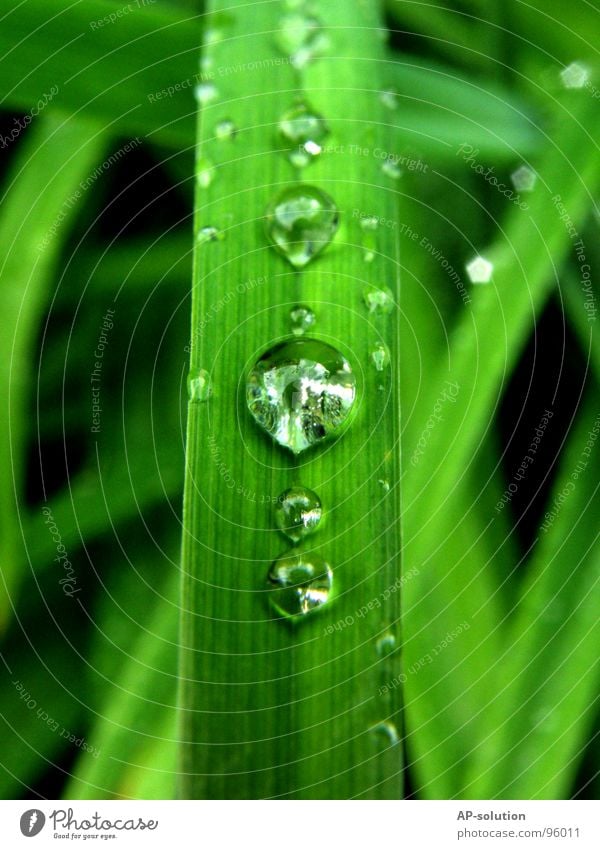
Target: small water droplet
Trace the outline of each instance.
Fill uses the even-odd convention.
[[[537,173],[526,165],[522,165],[511,174],[511,180],[515,188],[519,192],[532,192],[537,181]]]
[[[303,184],[298,184],[282,191],[267,207],[265,218],[266,232],[274,248],[288,260],[293,267],[302,268],[327,246],[337,231],[339,224],[339,212],[332,198],[318,188]]]
[[[580,62],[574,61],[560,72],[561,81],[565,89],[579,89],[584,87],[589,83],[590,75],[589,69]]]
[[[279,123],[279,131],[285,142],[293,146],[288,155],[293,165],[298,168],[304,167],[320,155],[323,143],[329,132],[327,125],[323,117],[310,108],[306,103],[300,103],[285,112]]]
[[[380,100],[389,110],[397,110],[399,105],[399,93],[395,87],[390,86],[380,92]]]
[[[301,554],[287,554],[280,557],[272,564],[268,577],[268,585],[270,589],[270,601],[275,610],[283,616],[293,619],[299,619],[323,606],[330,599],[333,580],[333,573],[328,563],[317,555]]]
[[[278,529],[296,543],[316,530],[321,520],[322,514],[322,507],[321,502],[317,494],[306,488],[298,486],[289,489],[282,493],[275,508],[275,519]]]
[[[378,343],[370,353],[371,359],[377,371],[382,372],[390,363],[390,353],[386,346],[382,343]]]
[[[216,170],[212,162],[206,158],[200,158],[197,164],[197,181],[200,186],[205,188],[211,185],[216,175]]]
[[[197,102],[202,105],[205,106],[214,101],[218,96],[218,91],[213,82],[201,82],[194,88],[194,95]]]
[[[373,286],[367,286],[363,292],[363,299],[370,313],[379,314],[387,314],[391,313],[395,305],[394,297],[392,291],[387,287],[378,288]]]
[[[377,240],[376,233],[379,227],[379,219],[375,216],[365,216],[360,219],[360,225],[362,232],[362,243],[364,251],[363,257],[366,262],[372,262],[375,256],[375,251],[377,244]]]
[[[385,479],[380,479],[379,478],[378,483],[383,491],[384,493],[388,493],[390,490],[390,485],[389,480]]]
[[[215,135],[218,140],[233,140],[237,134],[237,128],[233,121],[229,119],[223,119],[216,124],[215,129]]]
[[[214,58],[209,54],[203,54],[200,60],[200,70],[205,73],[210,71],[214,64]]]
[[[213,226],[203,226],[199,232],[197,238],[198,243],[201,244],[207,243],[213,241],[223,241],[225,237],[224,232]]]
[[[191,402],[205,402],[209,400],[212,395],[212,384],[210,374],[204,369],[196,368],[198,369],[191,369],[187,377],[187,381],[188,397]]]
[[[376,647],[377,654],[381,657],[389,656],[396,648],[396,641],[395,636],[389,632],[382,636],[377,640]]]
[[[395,724],[389,721],[384,721],[377,724],[370,729],[373,738],[378,748],[387,748],[397,744],[400,738]]]
[[[302,335],[314,325],[316,320],[314,312],[308,307],[300,305],[293,308],[290,312],[290,320],[292,333],[297,336]]]
[[[387,158],[383,163],[381,167],[382,172],[387,176],[394,180],[398,180],[402,174],[402,170],[394,158]]]
[[[466,266],[466,271],[470,281],[474,284],[484,284],[491,281],[493,270],[493,264],[481,256],[475,256]]]
[[[228,34],[234,22],[233,16],[225,12],[211,14],[204,30],[203,39],[205,44],[216,44],[222,41]]]
[[[347,419],[355,400],[355,378],[349,363],[340,352],[328,344],[316,340],[299,338],[278,344],[259,359],[248,376],[247,387],[247,404],[250,412],[259,425],[277,442],[297,454],[314,445],[335,432]]]
[[[320,22],[317,17],[297,12],[285,15],[280,21],[276,41],[282,52],[290,57],[292,65],[297,69],[301,69],[316,58],[326,53],[330,46],[328,37],[322,31]]]

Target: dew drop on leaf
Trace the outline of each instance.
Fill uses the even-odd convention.
[[[382,372],[390,363],[390,353],[386,346],[382,343],[378,343],[370,353],[371,359],[377,371]]]
[[[210,375],[205,369],[197,368],[189,371],[187,378],[187,383],[188,395],[190,402],[205,402],[209,400],[212,395],[212,384]]]
[[[200,229],[197,238],[197,242],[201,244],[218,241],[223,241],[225,237],[224,232],[213,226],[205,226]]]
[[[354,404],[356,391],[355,377],[347,360],[333,347],[321,341],[299,338],[278,344],[259,359],[248,376],[246,396],[248,408],[256,422],[279,444],[298,454],[336,432],[346,420]]]
[[[398,109],[399,103],[399,95],[397,90],[393,87],[387,87],[380,92],[380,100],[388,109],[393,110]]]
[[[305,103],[299,103],[284,113],[279,122],[279,132],[285,143],[290,145],[288,157],[294,166],[298,168],[304,167],[320,155],[324,141],[329,133],[328,127],[323,117],[313,110]]]
[[[199,159],[197,166],[197,182],[201,187],[205,188],[211,185],[216,175],[216,170],[213,164],[209,159],[203,157]]]
[[[388,177],[394,180],[398,180],[402,174],[402,170],[396,161],[392,158],[387,158],[383,163],[381,167],[382,172]]]
[[[385,749],[398,743],[400,738],[395,724],[389,721],[384,721],[377,724],[370,729],[375,745],[380,749]]]
[[[201,105],[205,106],[217,99],[218,95],[218,91],[213,82],[202,82],[197,85],[194,90],[194,95],[197,102]]]
[[[376,649],[377,653],[381,658],[389,655],[396,649],[396,641],[395,636],[389,632],[381,636],[376,643]]]
[[[305,537],[316,530],[322,518],[322,506],[318,495],[305,487],[295,486],[287,490],[280,495],[275,510],[275,521],[279,530],[295,543],[299,542]]]
[[[333,580],[333,573],[328,563],[322,558],[312,554],[295,553],[281,556],[272,564],[268,577],[268,582],[270,601],[274,609],[281,615],[294,620],[298,620],[320,608],[330,600]]]
[[[216,124],[215,129],[215,135],[217,139],[221,141],[226,140],[233,140],[237,134],[237,128],[233,121],[229,119],[223,119]]]
[[[275,250],[281,254],[296,268],[302,268],[327,246],[335,235],[339,225],[339,213],[335,203],[331,197],[316,187],[303,184],[297,184],[284,190],[274,198],[267,208],[265,218],[266,233]]]
[[[297,336],[303,335],[307,331],[314,325],[316,320],[314,312],[308,307],[300,305],[293,308],[290,312],[290,328],[293,334]]]
[[[374,286],[366,286],[363,292],[363,299],[370,313],[377,314],[388,314],[393,311],[395,304],[393,293],[388,287],[384,287],[378,288]]]

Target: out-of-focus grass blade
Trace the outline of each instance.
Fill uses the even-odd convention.
[[[70,0],[24,0],[18,3],[0,0],[0,70],[3,108],[28,113],[46,101],[81,116],[88,115],[126,136],[142,135],[165,144],[183,147],[193,145],[195,106],[193,90],[199,76],[196,60],[200,28],[195,16],[163,9],[97,0],[75,3]]]
[[[0,335],[0,397],[2,401],[0,416],[0,565],[3,580],[0,595],[0,628],[5,625],[10,597],[19,565],[23,563],[19,513],[23,482],[25,441],[28,431],[26,417],[28,393],[31,387],[35,336],[45,308],[58,255],[69,230],[69,220],[84,201],[79,185],[94,168],[105,146],[105,139],[94,124],[43,116],[23,144],[9,176],[0,214],[0,308],[3,318],[3,331]]]
[[[495,666],[496,692],[485,713],[486,736],[482,738],[465,787],[471,798],[562,799],[568,794],[598,706],[600,623],[600,533],[596,522],[600,509],[600,487],[597,476],[599,419],[595,383],[590,390],[572,434],[536,545],[519,602]]]

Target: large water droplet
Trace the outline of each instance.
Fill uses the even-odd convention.
[[[284,140],[292,146],[288,156],[294,166],[300,168],[306,166],[321,153],[323,143],[329,132],[327,125],[323,117],[310,108],[306,103],[300,103],[288,110],[281,118],[279,124],[279,131]]]
[[[309,489],[302,487],[292,487],[281,494],[275,509],[275,519],[277,527],[296,544],[306,536],[315,531],[321,520],[322,514],[322,506],[318,495]]]
[[[390,314],[394,308],[395,303],[392,291],[387,287],[378,288],[373,286],[367,286],[363,292],[363,299],[370,313],[379,314]]]
[[[218,96],[218,91],[213,82],[202,82],[197,85],[194,90],[194,95],[197,102],[202,105],[205,106],[214,101]]]
[[[297,336],[302,335],[314,325],[316,320],[314,312],[310,308],[300,305],[293,308],[290,312],[290,323],[293,334]]]
[[[314,611],[325,604],[330,598],[333,579],[333,573],[328,563],[317,555],[301,554],[287,554],[280,557],[273,563],[268,576],[268,585],[271,589],[270,600],[272,605],[281,615],[294,619],[300,618]]]
[[[390,363],[390,353],[386,346],[382,343],[378,343],[371,352],[371,359],[377,371],[382,372]]]
[[[295,68],[300,69],[319,56],[324,54],[330,46],[328,37],[323,33],[320,22],[316,17],[298,12],[285,15],[279,22],[279,30],[277,34],[277,43],[282,52],[290,56],[291,62]]]
[[[223,119],[216,124],[215,129],[215,135],[218,140],[233,140],[237,134],[237,128],[233,121],[229,119]]]
[[[298,184],[282,191],[268,206],[266,212],[266,232],[275,249],[285,257],[296,268],[303,267],[328,245],[335,234],[339,224],[339,212],[332,198],[318,188],[303,184]]]
[[[277,345],[262,356],[249,374],[247,386],[247,402],[249,410],[260,426],[270,434],[275,441],[297,454],[314,445],[335,432],[346,420],[354,403],[356,390],[353,372],[348,362],[338,350],[323,342],[310,339],[294,339]]]
[[[225,237],[224,232],[213,226],[205,226],[200,229],[197,238],[197,243],[202,244],[214,241],[223,241]]]
[[[204,369],[196,368],[189,371],[187,378],[188,397],[191,402],[205,402],[209,400],[212,395],[212,384],[209,372]]]
[[[214,165],[209,159],[202,157],[197,164],[197,181],[200,186],[205,188],[211,185],[216,175],[216,171]]]

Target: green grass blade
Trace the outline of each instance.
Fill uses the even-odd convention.
[[[382,686],[400,671],[397,651],[381,658],[376,649],[377,639],[389,631],[399,640],[399,421],[397,387],[399,310],[388,316],[369,315],[361,299],[364,285],[385,283],[397,292],[396,242],[390,230],[380,226],[374,262],[364,262],[359,215],[394,219],[397,183],[383,173],[375,151],[393,151],[379,94],[380,22],[373,6],[346,2],[318,5],[332,48],[297,76],[273,44],[282,12],[274,5],[233,8],[231,39],[214,48],[216,65],[253,63],[249,72],[216,81],[220,96],[205,110],[200,132],[202,155],[215,161],[218,176],[198,198],[197,225],[225,228],[225,240],[199,246],[194,287],[192,365],[211,371],[215,391],[210,403],[189,405],[187,480],[184,512],[182,670],[183,749],[181,794],[186,797],[396,797],[402,796],[399,689],[382,692]],[[337,344],[361,373],[361,404],[355,421],[338,442],[294,461],[251,423],[239,387],[257,354],[289,333],[289,309],[297,302],[308,304],[318,314],[314,335]],[[342,224],[334,243],[299,275],[267,246],[262,220],[266,206],[276,192],[297,179],[277,137],[277,122],[301,91],[330,124],[332,148],[302,173],[302,179],[331,193],[340,209]],[[272,500],[295,481],[318,491],[328,513],[325,527],[308,547],[332,561],[338,597],[328,607],[294,627],[275,616],[267,604],[266,577],[271,561],[290,547],[273,527]],[[380,375],[369,360],[369,351],[379,338],[392,352],[392,368]],[[231,145],[214,140],[214,124],[229,116],[240,130]],[[219,309],[220,300],[240,284],[243,291]],[[212,3],[212,11],[227,11],[229,3]],[[389,478],[389,493],[378,483]],[[202,317],[215,315],[207,326]]]

